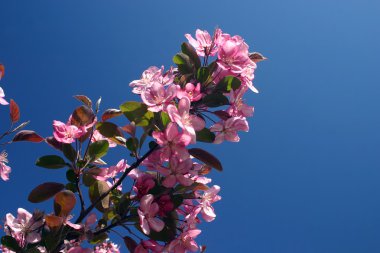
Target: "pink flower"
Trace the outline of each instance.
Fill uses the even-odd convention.
[[[163,85],[166,85],[172,83],[174,79],[173,70],[174,69],[171,69],[165,73],[163,75],[164,67],[159,68],[155,66],[151,66],[146,70],[144,71],[140,80],[136,80],[131,82],[128,86],[133,87],[133,88],[132,92],[136,94],[141,94],[146,88],[150,88],[153,84],[153,83],[157,82]]]
[[[178,108],[175,106],[171,104],[167,106],[167,111],[171,120],[171,121],[175,122],[185,131],[191,136],[191,143],[195,143],[196,141],[196,135],[195,131],[197,131],[201,130],[205,127],[205,123],[204,120],[194,115],[190,115],[190,100],[188,97],[184,97],[179,101],[178,106]]]
[[[93,133],[93,135],[91,139],[91,142],[94,142],[102,140],[107,140],[109,144],[109,147],[116,147],[117,145],[116,143],[109,139],[105,137],[97,130],[96,129]]]
[[[166,195],[161,196],[157,201],[157,202],[159,206],[159,211],[158,215],[162,217],[166,216],[167,213],[173,211],[174,207],[174,205],[172,201],[170,196],[166,194]]]
[[[167,126],[164,132],[153,132],[152,135],[157,141],[157,142],[161,147],[161,156],[163,160],[169,160],[170,156],[175,156],[182,160],[188,158],[189,154],[186,148],[186,146],[190,144],[191,140],[191,136],[186,133],[179,133],[176,123],[170,122]]]
[[[140,219],[140,228],[141,226],[143,232],[148,235],[150,234],[150,229],[152,229],[157,232],[159,232],[164,228],[165,224],[163,221],[155,217],[159,211],[159,207],[157,203],[152,203],[154,199],[154,195],[148,194],[141,198],[140,202],[140,206],[138,210],[138,214]]]
[[[128,175],[129,176],[133,179],[135,180],[135,185],[134,183],[133,189],[137,194],[137,198],[140,198],[147,194],[151,189],[155,187],[156,184],[153,176],[147,173],[141,172],[137,169],[133,169]]]
[[[255,64],[249,58],[248,46],[240,36],[235,36],[231,37],[227,34],[222,34],[222,42],[219,49],[218,56],[218,65],[223,69],[229,70],[231,73],[238,74],[242,73],[245,68],[249,65]]]
[[[211,133],[212,132],[217,132],[216,137],[214,142],[215,144],[219,144],[223,142],[225,140],[233,142],[239,142],[240,140],[239,136],[237,135],[237,131],[243,131],[248,132],[249,128],[248,123],[245,118],[237,117],[232,117],[224,121],[222,121],[217,123],[210,128]]]
[[[18,208],[17,213],[17,218],[10,214],[9,212],[6,216],[6,220],[4,225],[6,229],[5,230],[7,234],[12,236],[18,241],[20,246],[23,247],[25,243],[38,243],[41,239],[41,229],[44,222],[42,218],[35,219],[33,215],[24,209],[22,208]]]
[[[256,93],[260,92],[253,86],[252,80],[254,79],[254,71],[256,67],[256,64],[253,62],[252,62],[243,70],[241,74],[241,78],[242,84],[246,86],[254,92]]]
[[[73,247],[68,250],[67,253],[92,253],[93,251],[91,249],[87,248],[83,248],[79,246],[75,247]]]
[[[242,98],[244,94],[248,88],[246,87],[242,87],[236,91],[232,90],[231,89],[230,96],[230,106],[227,110],[227,112],[230,116],[237,117],[235,116],[246,117],[250,117],[253,115],[254,109],[252,106],[247,106],[249,105],[245,104],[243,98]]]
[[[4,105],[8,105],[9,103],[4,99],[5,95],[5,94],[2,88],[0,86],[0,104]],[[1,78],[1,73],[0,76]]]
[[[170,188],[172,188],[177,182],[185,186],[190,186],[194,181],[190,178],[186,176],[192,168],[193,166],[192,160],[190,158],[180,162],[177,158],[173,157],[170,161],[170,172],[166,173],[169,175],[167,175],[162,183],[165,187]]]
[[[214,220],[216,216],[216,215],[212,206],[210,205],[213,203],[220,200],[222,198],[218,195],[217,195],[220,190],[220,186],[215,185],[210,188],[209,189],[204,191],[203,196],[199,196],[201,197],[199,211],[201,212],[202,216],[205,221],[210,222]]]
[[[191,101],[197,101],[201,99],[202,98],[201,87],[200,83],[199,83],[195,86],[191,83],[187,83],[184,88],[185,89],[179,89],[177,92],[177,97],[180,99],[184,97],[188,97],[190,100]]]
[[[5,164],[8,163],[7,156],[7,154],[4,150],[0,155],[0,177],[5,181],[9,180],[9,173],[11,172],[11,168],[7,165]]]
[[[67,143],[69,144],[73,142],[78,138],[85,134],[85,131],[73,125],[66,125],[65,123],[58,121],[54,120],[53,123],[53,127],[54,131],[53,134],[56,140],[60,142]]]
[[[99,174],[98,174],[94,177],[98,180],[102,180],[104,181],[110,178],[115,178],[118,173],[121,173],[125,171],[125,169],[129,167],[126,160],[122,159],[115,166],[111,166],[108,168],[102,169]]]
[[[185,36],[188,40],[191,45],[195,48],[197,53],[199,56],[203,56],[208,55],[213,56],[217,53],[218,49],[218,43],[221,32],[220,28],[215,30],[214,38],[211,38],[210,34],[206,31],[203,31],[197,28],[196,33],[196,39],[195,39],[189,34],[185,34]]]
[[[184,253],[188,251],[192,252],[196,252],[199,248],[197,244],[194,240],[201,232],[201,230],[197,229],[192,229],[185,232],[184,232],[177,238],[170,243],[168,247],[169,252],[180,253]]]
[[[177,86],[173,85],[169,86],[169,88],[165,89],[163,85],[161,83],[155,82],[149,87],[145,88],[145,89],[141,94],[142,101],[147,105],[148,105],[148,110],[149,110],[153,112],[158,112],[162,110],[163,110],[164,106],[165,106],[170,103],[173,98],[175,97],[177,90]]]
[[[95,253],[120,253],[118,245],[112,242],[108,241],[102,243],[101,244],[96,246],[94,252]]]
[[[144,240],[146,241],[141,241],[141,242],[136,248],[134,251],[134,253],[148,253],[150,252],[159,253],[163,252],[164,247],[158,244],[156,241],[152,240]]]

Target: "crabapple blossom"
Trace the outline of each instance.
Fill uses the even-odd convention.
[[[145,89],[149,88],[156,82],[161,83],[159,84],[166,85],[172,83],[174,78],[173,71],[172,67],[168,72],[164,73],[163,74],[164,68],[164,67],[159,68],[155,66],[151,66],[146,70],[142,73],[141,79],[133,81],[128,85],[133,88],[132,92],[136,94],[141,94]]]
[[[253,107],[248,105],[244,103],[243,96],[247,89],[246,87],[242,87],[236,91],[232,90],[230,92],[230,107],[226,110],[229,115],[231,116],[250,117],[253,115],[254,109]]]
[[[108,138],[104,137],[98,130],[94,130],[91,140],[91,142],[94,142],[102,140],[107,140],[109,144],[109,147],[116,147],[117,145],[116,143]]]
[[[164,132],[156,132],[156,131],[152,133],[152,137],[156,139],[157,143],[161,146],[161,156],[163,160],[169,160],[170,156],[175,156],[182,160],[183,160],[189,157],[189,154],[186,148],[186,146],[190,144],[191,140],[191,136],[185,132],[180,133],[176,123],[170,122],[167,126]]]
[[[203,94],[201,92],[201,85],[199,82],[195,87],[195,85],[191,83],[187,83],[184,88],[185,89],[179,89],[177,92],[177,98],[182,99],[180,98],[187,97],[193,102],[194,101],[198,101],[202,98]]]
[[[213,125],[210,129],[211,132],[217,132],[216,137],[214,142],[215,144],[219,144],[223,142],[225,140],[233,142],[239,142],[240,140],[239,136],[237,135],[237,131],[243,131],[247,132],[249,129],[248,123],[245,118],[237,117],[232,117],[224,121],[222,121],[217,123]]]
[[[176,123],[185,131],[191,136],[191,143],[195,143],[196,141],[196,135],[195,131],[197,131],[202,130],[205,126],[205,121],[202,119],[194,115],[190,114],[190,109],[191,105],[190,100],[188,97],[185,97],[181,98],[178,104],[178,108],[175,106],[171,104],[167,106],[167,111],[171,120]]]
[[[234,74],[238,74],[242,73],[245,68],[250,65],[254,64],[249,57],[248,46],[241,37],[237,35],[232,37],[227,34],[222,34],[222,41],[218,53],[218,66],[225,70],[227,70]]]
[[[164,247],[157,243],[156,241],[152,240],[143,240],[145,241],[141,241],[141,242],[136,248],[134,252],[135,253],[147,253],[151,252],[155,253],[159,253],[163,252],[164,248]]]
[[[5,95],[4,91],[0,86],[0,104],[4,105],[8,105],[9,103],[4,99]],[[0,75],[1,77],[1,73]]]
[[[129,167],[126,160],[122,159],[114,166],[110,166],[110,167],[100,170],[98,174],[95,177],[96,179],[105,181],[106,180],[110,178],[115,178],[118,173],[121,173],[125,171],[125,169]]]
[[[156,184],[153,176],[149,174],[142,172],[141,172],[137,169],[133,169],[128,175],[135,180],[135,184],[133,185],[133,189],[137,194],[137,198],[141,198],[149,192]]]
[[[60,121],[53,120],[53,127],[54,131],[53,134],[56,140],[60,142],[69,144],[74,142],[75,140],[76,139],[80,137],[85,133],[82,129],[77,127],[77,126],[72,125],[68,125]]]
[[[218,44],[221,33],[221,29],[216,29],[215,32],[213,39],[208,32],[197,29],[196,32],[196,39],[195,39],[189,34],[185,34],[185,36],[188,40],[190,44],[194,47],[196,51],[199,56],[204,56],[208,55],[213,56],[218,52]]]
[[[95,246],[94,253],[120,253],[119,248],[119,246],[114,243],[110,241],[105,241],[107,242],[104,242],[99,245]]]
[[[157,232],[161,231],[164,228],[165,224],[163,221],[155,217],[157,214],[159,210],[159,205],[156,203],[152,203],[154,199],[154,197],[152,194],[148,194],[141,198],[140,203],[140,208],[138,209],[138,213],[140,221],[140,226],[142,230],[146,235],[150,235],[150,229],[152,229]]]
[[[12,235],[18,242],[20,246],[24,246],[26,242],[27,243],[38,243],[41,239],[41,228],[44,222],[42,218],[39,214],[33,215],[26,210],[22,208],[18,208],[17,213],[17,217],[14,217],[10,212],[6,216],[6,220],[4,225],[7,229],[5,230],[7,234]]]
[[[0,155],[0,177],[5,181],[9,180],[9,173],[11,172],[11,168],[5,163],[8,163],[7,154],[4,150]]]
[[[178,253],[184,253],[188,251],[192,252],[196,252],[199,248],[197,244],[194,239],[201,233],[201,230],[197,229],[193,229],[186,231],[181,234],[174,240],[169,244],[168,249],[169,252]]]
[[[170,161],[170,172],[168,171],[163,175],[167,174],[163,182],[162,183],[164,187],[170,188],[174,186],[177,182],[185,186],[190,186],[194,181],[190,178],[186,176],[192,168],[193,167],[193,163],[191,159],[189,158],[183,161],[179,161],[176,157],[172,157]]]
[[[205,221],[210,222],[214,220],[216,216],[214,209],[211,205],[213,203],[220,200],[221,198],[218,194],[220,190],[220,186],[215,185],[210,188],[209,189],[204,191],[203,195],[199,196],[201,198],[200,200],[200,204],[199,208],[203,218]]]
[[[146,87],[144,91],[141,94],[141,98],[144,103],[148,106],[148,110],[152,111],[153,112],[158,112],[162,110],[165,106],[171,102],[171,101],[175,96],[177,92],[177,86],[173,85],[169,86],[166,90],[163,84],[156,82],[154,82],[150,87]]]

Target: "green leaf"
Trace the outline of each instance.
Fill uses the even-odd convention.
[[[200,69],[201,63],[200,59],[195,50],[188,42],[183,42],[181,46],[181,49],[184,54],[188,55],[191,60],[194,64],[197,70],[199,67]]]
[[[77,176],[74,170],[73,169],[69,169],[68,171],[67,169],[66,176],[67,180],[70,182],[71,182],[75,183],[77,179]]]
[[[203,84],[209,79],[210,75],[209,69],[206,67],[202,67],[198,69],[197,74],[197,79],[199,82]]]
[[[21,252],[22,249],[21,248],[16,240],[16,239],[11,236],[3,236],[1,239],[1,244],[10,250],[14,251],[15,252]]]
[[[35,247],[31,248],[30,248],[26,250],[26,253],[41,253],[39,249]]]
[[[95,160],[102,157],[107,154],[109,147],[109,142],[106,140],[99,140],[101,141],[97,141],[90,144],[89,149],[89,155],[92,160]]]
[[[40,157],[36,162],[36,164],[37,166],[46,168],[51,169],[57,169],[62,168],[66,166],[64,159],[59,156],[55,155],[48,155],[46,156]]]
[[[183,202],[184,198],[180,195],[175,195],[172,197],[172,201],[174,205],[174,209],[175,209],[180,206]]]
[[[109,122],[98,122],[96,125],[96,129],[104,136],[108,138],[111,138],[117,136],[122,136],[122,134],[117,125],[113,123]]]
[[[208,107],[217,107],[225,105],[229,105],[229,101],[227,97],[220,93],[214,93],[206,95],[202,100],[202,103]]]
[[[201,161],[207,165],[216,169],[219,171],[221,171],[223,170],[221,162],[214,156],[208,152],[202,149],[198,148],[190,148],[189,151],[190,155]]]
[[[92,203],[96,203],[95,202],[103,193],[107,192],[110,188],[106,182],[104,181],[96,181],[90,186],[89,191],[89,196]],[[100,201],[95,207],[100,211],[103,212],[107,209],[109,208],[110,196],[108,195]]]
[[[31,191],[28,197],[28,201],[32,202],[33,203],[39,203],[49,199],[62,190],[63,190],[64,186],[64,185],[60,183],[51,182],[47,182],[38,186]]]
[[[123,113],[131,122],[135,122],[136,126],[147,126],[149,125],[151,120],[154,116],[153,112],[146,110],[148,109],[147,105],[144,104],[140,102],[130,101],[120,105],[120,109]]]
[[[129,150],[134,153],[137,151],[138,145],[139,142],[137,138],[133,137],[131,137],[127,139],[126,144],[126,145],[128,149]]]
[[[84,172],[82,177],[82,181],[85,186],[90,187],[96,180],[92,174],[87,172]]]
[[[216,85],[216,89],[221,91],[224,92],[229,92],[233,89],[234,90],[238,89],[241,85],[241,81],[237,78],[233,76],[226,76]]]
[[[161,111],[160,116],[163,127],[166,128],[166,127],[170,122],[170,118],[168,114],[169,113],[167,113],[163,111]]]
[[[209,128],[205,128],[199,131],[196,131],[196,140],[202,142],[209,143],[213,143],[215,139],[215,134],[208,129]]]
[[[95,235],[89,242],[92,244],[98,244],[106,240],[108,237],[107,233],[100,233],[102,234]]]
[[[79,190],[78,189],[75,183],[67,183],[65,186],[66,189],[74,193],[75,193]]]
[[[189,56],[183,53],[177,53],[173,58],[173,62],[178,65],[178,70],[183,74],[193,74],[194,70],[194,62],[193,64]]]
[[[71,144],[69,144],[63,143],[62,146],[62,151],[65,157],[72,162],[76,162],[75,161],[77,157],[77,153],[74,148],[73,148]]]

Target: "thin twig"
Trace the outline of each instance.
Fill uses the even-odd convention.
[[[74,222],[77,224],[81,222],[95,207],[98,203],[110,194],[113,190],[117,188],[132,170],[136,168],[158,147],[158,144],[157,144],[149,150],[145,155],[140,158],[127,169],[125,171],[121,177],[119,179],[109,190],[104,193],[96,200],[82,213],[80,215],[76,221]]]

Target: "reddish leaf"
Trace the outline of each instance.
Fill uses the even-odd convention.
[[[83,95],[76,95],[73,97],[80,101],[86,105],[91,108],[92,106],[92,102],[87,96]]]
[[[95,118],[95,115],[90,107],[84,105],[76,108],[72,114],[71,123],[77,126],[85,126],[93,122]]]
[[[262,55],[263,54],[256,52],[254,52],[250,54],[249,57],[252,61],[256,63],[262,61],[267,60],[267,58]]]
[[[60,192],[55,195],[54,204],[54,208],[55,214],[61,217],[65,217],[68,216],[75,206],[76,202],[76,198],[74,193],[68,190],[65,190]]]
[[[132,136],[135,136],[136,131],[136,127],[134,123],[133,122],[129,125],[126,125],[121,128],[124,131]]]
[[[64,185],[60,183],[51,182],[47,182],[38,186],[31,191],[28,197],[28,200],[33,203],[37,203],[42,202],[52,197],[59,192],[64,189]]]
[[[223,120],[226,120],[230,118],[231,116],[225,111],[220,110],[212,112],[218,117]]]
[[[0,64],[0,80],[1,80],[5,73],[5,69],[3,64]]]
[[[45,217],[45,221],[48,227],[52,229],[57,229],[61,227],[64,221],[62,217],[60,217],[53,215],[46,215]]]
[[[15,122],[19,121],[20,117],[20,112],[19,107],[16,102],[12,99],[10,99],[10,118],[12,123],[17,123]]]
[[[123,237],[125,244],[128,249],[131,253],[135,252],[135,248],[137,247],[137,243],[130,237],[127,236]]]
[[[220,171],[222,171],[223,170],[221,162],[214,156],[208,152],[202,149],[198,148],[191,148],[193,149],[189,149],[189,152],[192,156],[206,164]]]
[[[38,143],[43,141],[44,139],[44,138],[38,135],[38,134],[31,130],[23,130],[19,132],[14,136],[14,137],[12,141],[15,142],[22,141],[26,141]]]
[[[57,141],[53,136],[49,136],[51,137],[48,137],[45,139],[46,143],[50,145],[52,147],[58,150],[62,151],[62,143]]]
[[[121,110],[115,109],[108,109],[103,113],[102,117],[102,121],[105,121],[112,118],[117,117],[123,114]]]

